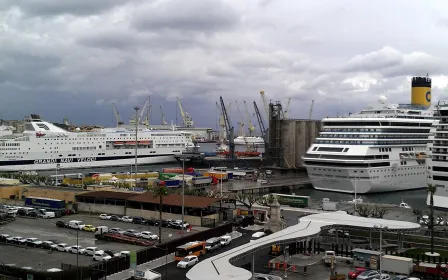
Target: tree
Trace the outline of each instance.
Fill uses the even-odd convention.
[[[247,194],[239,193],[235,193],[234,195],[234,199],[239,202],[243,204],[244,206],[248,208],[249,212],[254,204],[260,199],[259,196],[260,195],[250,194],[252,193]]]
[[[434,228],[435,224],[434,217],[434,201],[433,197],[436,191],[437,190],[435,186],[431,184],[428,184],[427,187],[427,191],[430,197],[430,203],[429,208],[430,206],[429,224],[428,227],[430,231],[431,237],[430,235],[431,241],[431,254],[435,253],[434,252]],[[440,223],[440,221],[437,222]]]
[[[373,210],[371,206],[366,204],[361,204],[356,206],[356,211],[361,217],[369,217],[373,212]]]
[[[382,219],[384,216],[389,210],[389,208],[385,206],[377,205],[375,205],[372,210],[371,216],[374,218],[378,218]]]
[[[154,198],[159,198],[159,243],[161,243],[162,239],[162,222],[163,204],[163,197],[170,195],[164,181],[161,181],[153,187]]]
[[[268,206],[268,207],[272,204],[274,200],[274,196],[271,194],[269,194],[265,196],[259,196],[257,202],[257,203],[263,206]]]

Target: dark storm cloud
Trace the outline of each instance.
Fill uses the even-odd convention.
[[[93,15],[104,12],[116,6],[122,5],[133,0],[94,0],[90,1],[72,0],[21,0],[4,0],[0,2],[0,8],[5,10],[13,7],[17,7],[25,13],[31,16],[52,16],[68,14],[76,16],[84,16]]]
[[[169,0],[156,2],[152,5],[148,5],[137,13],[133,19],[133,26],[137,29],[143,31],[156,31],[162,29],[169,29],[173,30],[209,33],[221,30],[227,30],[237,26],[240,20],[240,15],[230,6],[219,0]]]

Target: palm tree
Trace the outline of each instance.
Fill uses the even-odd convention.
[[[153,189],[154,197],[155,198],[159,198],[159,244],[161,243],[162,239],[162,225],[163,201],[163,197],[168,196],[168,190],[165,185],[165,183],[164,181],[160,181],[159,183],[155,185]]]
[[[434,201],[433,196],[436,191],[436,187],[434,185],[430,184],[428,184],[427,187],[427,191],[430,197],[430,206],[429,225],[428,223],[429,227],[431,236],[431,254],[434,254]]]

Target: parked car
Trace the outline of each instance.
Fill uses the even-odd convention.
[[[101,250],[97,247],[86,247],[84,250],[83,254],[87,255],[91,255],[92,256],[98,251],[99,251]]]
[[[84,251],[85,249],[78,245],[73,245],[75,246],[71,246],[66,249],[67,251],[68,252],[76,254],[84,254]]]
[[[67,223],[66,223],[63,221],[57,221],[56,224],[57,227],[67,227],[68,226]]]
[[[55,247],[55,249],[61,252],[67,252],[70,247],[68,244],[64,243],[59,243],[61,244],[57,244]]]
[[[37,218],[38,217],[38,213],[35,211],[32,211],[28,212],[28,214],[29,217]]]
[[[120,228],[110,228],[108,232],[111,233],[124,235],[123,234],[126,232]]]
[[[140,232],[133,229],[131,229],[127,230],[124,234],[124,235],[132,237],[137,237],[137,238],[141,237],[141,233]]]
[[[0,240],[1,242],[5,242],[8,240],[6,239],[10,237],[10,235],[6,234],[0,234]]]
[[[281,280],[283,279],[279,276],[272,275],[266,274],[254,273],[253,277],[255,277],[252,279],[257,280]]]
[[[105,253],[112,257],[118,257],[122,255],[118,252],[111,250],[104,250]]]
[[[26,216],[27,215],[27,211],[24,209],[18,209],[17,211],[17,215],[20,216]]]
[[[198,263],[198,257],[193,255],[190,255],[184,258],[177,264],[177,268],[186,268],[191,267]]]
[[[39,240],[36,238],[27,238],[26,241],[26,245],[32,247],[39,247],[41,246],[43,242]]]
[[[17,244],[19,240],[25,240],[25,239],[19,236],[15,236],[17,237],[10,237],[6,238],[6,242],[8,243],[12,243]]]
[[[140,233],[140,237],[146,239],[153,240],[157,240],[160,238],[157,235],[149,231],[143,231]]]
[[[377,280],[377,279],[380,280],[391,280],[391,279],[390,275],[386,274],[383,273],[383,275],[382,273],[380,277],[379,273],[375,278],[372,279]]]
[[[176,221],[172,222],[171,222],[169,227],[171,228],[178,229],[182,229],[182,222]],[[185,229],[187,229],[189,227],[189,223],[184,222],[183,227]]]
[[[375,279],[376,276],[379,276],[379,273],[377,271],[373,270],[367,270],[358,275],[356,279],[359,280],[371,280]]]
[[[47,249],[49,250],[54,249],[54,247],[58,244],[53,243],[55,242],[49,241],[43,241],[41,246],[43,249]]]
[[[82,230],[91,232],[95,232],[96,228],[92,225],[84,225],[82,228]]]
[[[121,218],[115,215],[111,215],[109,219],[109,220],[114,221],[119,221],[120,219]]]
[[[143,224],[145,222],[144,218],[140,217],[133,217],[132,223],[137,224]]]
[[[133,218],[129,216],[124,216],[119,219],[124,222],[129,222],[130,224],[133,220]]]
[[[100,214],[99,217],[104,220],[109,220],[111,216],[107,214]]]
[[[153,219],[149,219],[145,220],[144,224],[151,226],[156,226],[158,225],[157,220]]]
[[[95,261],[102,261],[111,259],[112,257],[104,252],[105,251],[96,251],[92,259]]]
[[[355,268],[355,270],[349,272],[348,275],[348,279],[356,279],[358,275],[359,275],[363,272],[366,271],[366,268]]]
[[[231,236],[225,235],[220,237],[221,246],[225,246],[231,244],[231,240],[232,240]]]

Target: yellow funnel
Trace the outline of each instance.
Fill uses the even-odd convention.
[[[429,107],[431,104],[431,79],[427,77],[413,77],[412,80],[411,105],[417,105]]]

